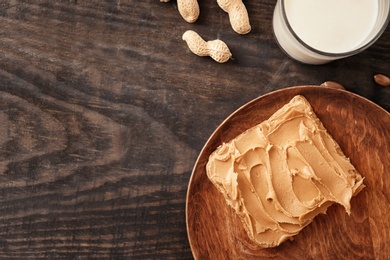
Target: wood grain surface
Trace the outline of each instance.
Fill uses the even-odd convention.
[[[187,226],[190,243],[196,259],[354,259],[387,259],[390,254],[388,243],[390,239],[389,205],[390,189],[389,169],[390,165],[390,114],[374,104],[349,92],[316,86],[289,88],[270,93],[252,101],[235,112],[220,125],[212,135],[202,150],[193,171],[188,191],[187,204]],[[264,249],[249,239],[241,221],[206,175],[206,164],[211,153],[224,142],[228,142],[244,131],[266,120],[281,107],[289,102],[295,95],[303,95],[310,103],[314,111],[325,127],[364,178],[365,189],[351,199],[351,216],[347,215],[344,208],[334,205],[329,208],[326,215],[319,215],[292,240],[286,242],[275,248]]]
[[[390,29],[370,48],[359,55],[320,66],[303,65],[290,59],[277,47],[272,30],[272,17],[275,0],[245,1],[253,30],[247,35],[239,35],[232,30],[226,13],[220,9],[215,1],[199,1],[201,12],[198,22],[187,24],[178,13],[176,0],[166,3],[155,0],[61,0],[0,0],[0,259],[193,259],[187,236],[185,217],[186,194],[191,173],[197,157],[206,141],[215,129],[226,117],[243,104],[261,95],[290,86],[316,84],[331,80],[341,83],[349,91],[365,97],[390,111],[390,89],[376,85],[372,78],[377,72],[390,76]],[[225,64],[219,64],[207,57],[199,57],[191,53],[180,37],[188,29],[194,30],[207,40],[219,38],[227,43],[234,58]]]

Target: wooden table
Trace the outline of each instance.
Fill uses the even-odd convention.
[[[187,237],[185,219],[185,206],[188,183],[196,158],[209,136],[228,115],[245,103],[263,94],[290,86],[322,83],[329,80],[341,83],[347,90],[367,98],[390,111],[390,87],[380,87],[372,80],[376,73],[390,74],[390,27],[371,48],[356,56],[319,66],[304,65],[290,59],[277,47],[272,30],[272,17],[275,0],[246,1],[253,31],[246,35],[239,35],[232,30],[227,16],[214,1],[199,1],[202,13],[195,24],[186,23],[178,13],[176,1],[162,3],[157,0],[101,1],[72,0],[10,1],[0,0],[0,257],[8,259],[98,259],[192,259]],[[219,38],[229,45],[234,59],[220,65],[208,57],[198,57],[189,51],[181,36],[188,29],[195,30],[207,40]]]

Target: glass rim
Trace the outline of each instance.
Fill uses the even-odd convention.
[[[284,5],[285,0],[280,0],[281,2],[282,15],[285,22],[289,31],[297,41],[301,44],[306,48],[315,53],[318,54],[325,56],[334,57],[341,57],[354,55],[366,49],[379,39],[386,29],[390,21],[390,3],[387,12],[387,16],[382,26],[378,32],[372,39],[362,46],[359,47],[350,51],[346,52],[335,53],[322,51],[310,46],[306,43],[296,34],[291,25],[288,19],[285,8],[285,3]]]

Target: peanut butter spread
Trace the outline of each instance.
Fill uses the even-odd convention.
[[[315,216],[326,211],[329,206],[335,203],[341,204],[350,215],[350,199],[364,187],[362,178],[314,113],[308,101],[302,96],[295,96],[291,101],[280,109],[267,120],[249,129],[228,143],[224,143],[211,154],[206,167],[208,177],[223,195],[227,202],[235,211],[241,219],[250,238],[262,247],[275,247],[297,234],[312,221]]]

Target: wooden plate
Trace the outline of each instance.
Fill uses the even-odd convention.
[[[280,90],[260,97],[248,103],[229,116],[214,132],[202,150],[193,170],[188,189],[186,211],[187,230],[190,244],[195,259],[260,259],[264,258],[291,259],[390,259],[390,204],[390,114],[369,100],[346,91],[316,86],[299,86]],[[349,217],[340,205],[331,205],[326,215],[317,216],[311,224],[303,229],[292,241],[287,241],[278,247],[264,250],[249,239],[240,221],[221,195],[206,176],[205,168],[209,155],[223,142],[227,142],[245,130],[267,119],[277,110],[298,94],[302,95],[310,102],[316,114],[360,173],[364,176],[366,188],[351,200],[352,212]]]

